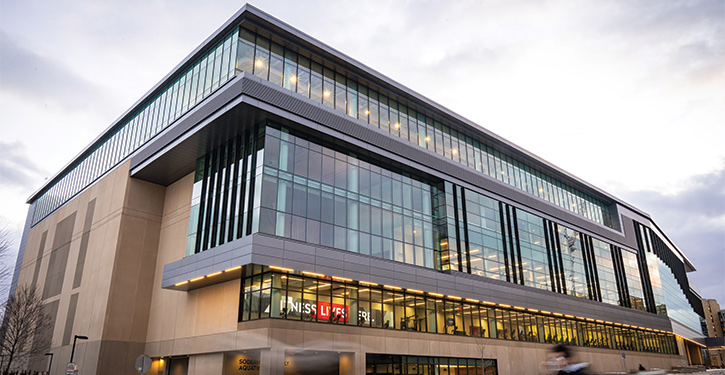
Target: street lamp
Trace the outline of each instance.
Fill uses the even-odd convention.
[[[74,338],[72,350],[70,360],[71,363],[73,363],[73,360],[76,343],[77,339],[85,340],[89,340],[87,336],[75,335]]]
[[[50,360],[48,368],[48,374],[50,374],[52,366],[53,355],[55,354],[51,353],[46,353],[43,355],[48,356],[50,356]]]

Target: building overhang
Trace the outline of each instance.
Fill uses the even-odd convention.
[[[310,273],[358,281],[364,281],[401,288],[490,302],[504,306],[516,306],[542,312],[583,317],[604,322],[613,322],[640,328],[672,332],[672,326],[668,318],[646,312],[630,309],[553,292],[459,272],[443,272],[432,269],[306,243],[258,233],[239,239],[164,265],[161,288],[186,292],[241,278],[241,270],[237,267],[253,264],[272,266],[290,271]]]
[[[695,342],[701,345],[705,346],[705,336],[700,332],[694,330],[673,319],[669,319],[671,323],[673,333],[684,338]]]
[[[725,349],[725,337],[708,337],[703,341],[705,341],[705,345],[707,345],[708,349]]]

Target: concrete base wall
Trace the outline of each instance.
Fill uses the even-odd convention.
[[[257,321],[240,323],[237,331],[159,342],[147,343],[146,352],[153,357],[189,355],[189,374],[195,373],[191,368],[221,368],[223,361],[223,352],[251,350],[260,352],[260,375],[283,375],[285,363],[289,362],[288,353],[298,351],[340,352],[340,374],[365,374],[365,355],[369,353],[470,358],[481,358],[481,344],[484,357],[498,360],[499,375],[538,374],[541,362],[546,360],[551,344],[530,343],[456,336],[332,325],[316,323],[267,319]],[[641,364],[648,369],[667,369],[688,364],[685,356],[644,353],[627,351],[625,364],[621,359],[622,352],[613,350],[573,347],[577,361],[590,363],[591,372],[622,372],[626,363],[627,371],[634,370]]]

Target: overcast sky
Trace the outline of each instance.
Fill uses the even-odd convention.
[[[690,277],[707,298],[716,298],[725,306],[725,58],[725,1],[505,1],[256,1],[254,5],[556,165],[650,213],[699,270]],[[235,1],[76,1],[0,0],[0,221],[13,229],[17,246],[27,210],[25,200],[123,112],[243,5]]]

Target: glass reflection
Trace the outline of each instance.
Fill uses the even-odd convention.
[[[435,267],[443,230],[434,209],[434,198],[440,193],[437,186],[366,161],[357,157],[310,141],[288,131],[267,127],[265,141],[264,168],[260,206],[260,232],[407,263],[430,268]]]

